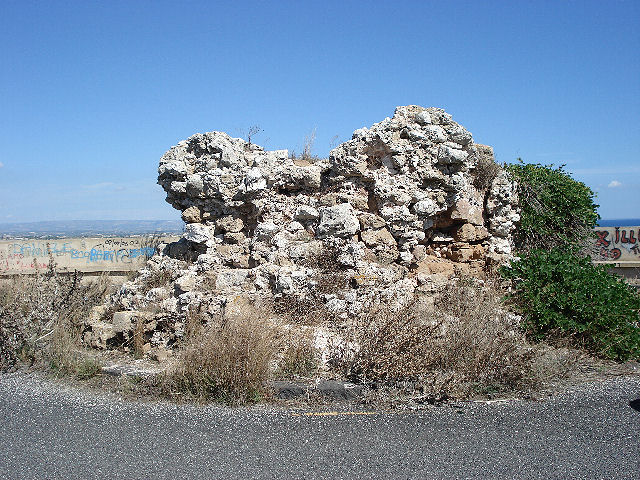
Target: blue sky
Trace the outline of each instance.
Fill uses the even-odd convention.
[[[53,1],[1,0],[0,13],[0,222],[78,219],[178,219],[180,214],[169,206],[155,180],[159,157],[171,146],[197,132],[220,130],[239,137],[254,124],[264,129],[253,141],[268,148],[301,150],[305,136],[316,128],[315,154],[327,156],[332,139],[348,140],[354,130],[392,116],[395,106],[411,104],[442,107],[474,134],[475,142],[493,145],[498,162],[513,162],[518,156],[531,163],[561,164],[596,191],[602,218],[640,217],[640,1],[402,1],[251,1],[233,2],[195,1]]]

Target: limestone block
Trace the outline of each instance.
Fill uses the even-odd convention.
[[[464,163],[467,159],[469,154],[465,151],[461,149],[455,148],[451,145],[440,145],[438,152],[438,163],[447,165],[456,164],[460,164]]]
[[[449,134],[451,138],[455,143],[465,146],[469,144],[472,140],[472,136],[470,132],[468,132],[463,126],[457,125],[449,130]]]
[[[221,218],[216,221],[216,226],[219,231],[223,232],[234,233],[241,232],[244,227],[244,221],[240,218],[229,215]]]
[[[470,203],[469,200],[463,198],[456,203],[450,213],[451,220],[467,222],[477,226],[483,226],[483,212],[481,206]]]
[[[287,226],[287,231],[291,233],[294,233],[304,229],[304,227],[300,222],[296,221],[291,221]]]
[[[362,232],[361,235],[362,240],[366,246],[371,248],[382,247],[396,247],[397,245],[395,239],[386,228],[384,228],[377,230],[367,230]]]
[[[256,240],[269,240],[281,229],[271,221],[267,221],[258,224],[255,229],[254,236]]]
[[[244,190],[247,192],[257,192],[265,190],[267,187],[267,181],[264,177],[263,171],[259,168],[255,167],[248,170],[245,176],[244,183]]]
[[[384,219],[377,215],[370,213],[360,213],[358,217],[362,230],[373,229],[377,229],[385,227],[386,223]]]
[[[329,236],[333,236],[345,238],[352,236],[360,230],[360,223],[355,215],[353,207],[348,203],[344,203],[335,206],[322,208],[320,211],[320,218],[317,233],[320,238]]]
[[[187,176],[186,188],[188,193],[190,197],[195,198],[204,198],[204,182],[202,174],[192,174]]]
[[[191,224],[187,224],[184,231],[183,238],[191,242],[198,244],[204,244],[214,239],[214,227],[196,223]]]
[[[423,128],[426,133],[426,137],[431,141],[435,143],[443,143],[447,141],[448,137],[443,127],[436,125],[429,125]]]
[[[455,241],[460,242],[474,242],[481,241],[485,239],[489,236],[489,233],[485,227],[480,226],[476,226],[469,223],[465,223],[453,231],[453,237]]]
[[[197,223],[201,222],[202,218],[201,211],[197,206],[191,206],[182,212],[182,218],[185,223]]]
[[[135,329],[137,322],[142,321],[140,322],[146,323],[152,320],[154,313],[142,311],[120,311],[114,313],[112,319],[112,329],[114,333],[127,333],[131,332]]]
[[[480,259],[485,255],[485,249],[480,245],[466,245],[462,246],[454,247],[451,251],[448,256],[451,260],[458,262],[467,262]]]
[[[246,239],[245,235],[241,232],[236,232],[238,233],[225,233],[223,237],[224,242],[230,244],[243,244]]]
[[[84,343],[89,345],[94,348],[104,349],[108,347],[108,342],[116,337],[116,333],[113,328],[112,324],[104,322],[97,322],[92,325],[91,330],[85,332],[83,339]]]
[[[319,213],[317,209],[311,206],[305,205],[300,205],[296,210],[295,219],[299,221],[313,221],[319,219]]]
[[[182,293],[194,290],[198,285],[199,281],[193,273],[189,273],[178,278],[174,283],[175,288],[182,292]]]
[[[446,261],[433,257],[428,257],[418,263],[415,272],[417,274],[421,273],[430,274],[438,274],[453,275],[455,271],[453,264],[450,262]]]

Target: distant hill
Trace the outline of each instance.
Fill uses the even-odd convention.
[[[28,238],[92,237],[121,236],[159,234],[179,234],[183,233],[184,223],[180,220],[68,220],[66,221],[50,221],[7,223],[0,223],[0,240],[15,237]],[[640,218],[634,219],[621,219],[599,220],[598,225],[602,227],[613,226],[640,226]]]
[[[29,238],[91,237],[121,236],[159,234],[181,234],[185,224],[180,220],[71,220],[69,221],[50,221],[7,223],[0,223],[0,238],[11,238],[16,237]]]

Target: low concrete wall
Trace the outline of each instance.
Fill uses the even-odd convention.
[[[640,226],[632,226],[628,227],[595,227],[596,238],[595,243],[598,252],[595,261],[606,262],[611,263],[640,262]]]
[[[0,275],[30,274],[47,269],[51,259],[56,265],[56,269],[60,271],[101,272],[123,272],[137,270],[143,266],[145,262],[155,251],[155,246],[159,243],[167,243],[178,240],[177,236],[154,237],[150,236],[133,237],[91,238],[73,238],[49,240],[17,240],[0,241]]]
[[[595,263],[608,264],[612,266],[611,272],[619,275],[623,277],[631,284],[640,288],[640,226],[628,226],[624,227],[595,227],[596,238],[595,241],[596,253],[594,256]]]

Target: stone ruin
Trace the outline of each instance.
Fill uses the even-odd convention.
[[[256,145],[220,132],[196,134],[174,146],[159,159],[158,182],[168,194],[166,200],[181,212],[186,224],[182,240],[161,247],[134,280],[125,283],[109,304],[95,309],[86,326],[85,342],[97,348],[127,347],[137,327],[144,331],[144,352],[160,359],[183,334],[190,310],[213,316],[223,315],[242,302],[267,302],[276,313],[294,312],[298,321],[320,307],[333,316],[347,320],[380,301],[402,302],[416,295],[433,293],[455,275],[480,275],[486,266],[505,262],[512,253],[511,235],[519,218],[514,184],[494,161],[492,147],[474,143],[471,134],[442,109],[407,106],[397,107],[393,117],[354,132],[352,138],[331,151],[328,159],[291,156],[287,150],[267,151]]]

